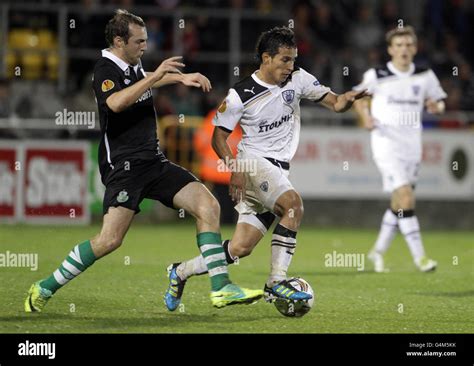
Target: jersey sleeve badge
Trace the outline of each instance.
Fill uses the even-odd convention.
[[[109,79],[103,80],[101,88],[104,93],[109,91],[109,90],[113,89],[115,85],[114,82]]]
[[[218,112],[220,113],[224,113],[225,112],[227,107],[225,99],[220,105],[218,108]]]

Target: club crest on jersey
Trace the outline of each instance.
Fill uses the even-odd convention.
[[[101,89],[104,92],[106,92],[114,88],[115,85],[114,82],[108,79],[102,82]]]
[[[129,197],[127,191],[123,190],[121,191],[120,191],[117,197],[117,202],[122,203],[128,201]]]
[[[264,182],[260,184],[260,189],[264,192],[268,192],[269,185],[268,181],[264,181]]]
[[[420,86],[417,85],[413,85],[412,88],[414,95],[417,96],[420,90]]]
[[[289,104],[290,103],[294,100],[295,92],[294,90],[286,90],[282,92],[282,96],[284,101]]]

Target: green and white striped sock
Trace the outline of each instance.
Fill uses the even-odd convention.
[[[211,287],[212,291],[217,291],[231,282],[228,274],[226,258],[222,244],[221,236],[219,233],[207,232],[197,234],[197,241],[198,245],[207,267],[211,282]]]
[[[92,250],[91,244],[89,240],[77,245],[76,245],[56,271],[46,279],[40,282],[40,286],[49,290],[53,293],[84,271],[95,262],[96,258]]]

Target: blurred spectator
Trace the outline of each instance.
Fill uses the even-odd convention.
[[[462,94],[460,104],[461,109],[466,110],[474,110],[474,75],[472,71],[472,67],[467,63],[462,63],[459,69],[459,77]]]
[[[331,7],[325,2],[319,2],[314,11],[314,20],[311,27],[315,33],[316,39],[315,48],[329,50],[336,44],[340,44],[343,40],[342,39],[344,34],[341,30],[339,23],[332,13]]]
[[[383,41],[384,34],[379,22],[374,18],[373,9],[368,5],[362,2],[357,11],[356,21],[354,22],[349,35],[352,45],[362,52],[364,52],[370,48],[379,46]]]
[[[398,22],[400,18],[400,14],[397,2],[394,0],[385,0],[381,6],[379,18],[385,32],[398,26]]]
[[[146,20],[147,32],[148,38],[147,43],[147,47],[149,52],[158,51],[162,49],[164,44],[165,39],[165,35],[162,29],[160,20],[156,17],[151,17]]]
[[[169,97],[167,93],[159,92],[155,93],[154,94],[154,103],[156,111],[158,118],[168,115],[172,115],[177,113],[176,112],[173,106],[173,104],[170,97]]]
[[[172,97],[172,102],[173,108],[176,114],[181,114],[189,116],[197,116],[202,115],[200,107],[199,95],[196,94],[201,92],[199,91],[197,92],[182,84],[175,84],[175,93]]]
[[[311,19],[312,7],[306,2],[299,2],[293,7],[294,25],[294,30],[298,51],[298,65],[302,66],[305,69],[310,69],[311,65],[311,60],[313,49],[316,45],[316,40],[313,32],[311,28]]]
[[[180,0],[155,0],[155,2],[161,9],[166,10],[172,10],[178,7]]]
[[[182,39],[183,52],[184,56],[191,59],[195,58],[196,54],[199,50],[199,35],[198,35],[196,23],[194,19],[186,19]]]

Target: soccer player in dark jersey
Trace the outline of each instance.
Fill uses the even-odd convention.
[[[102,58],[95,64],[93,86],[98,105],[102,138],[99,147],[99,162],[102,181],[106,187],[103,203],[103,225],[100,233],[93,238],[76,245],[59,267],[47,278],[32,284],[25,302],[25,312],[42,311],[47,302],[58,289],[83,272],[97,260],[118,248],[122,242],[135,214],[139,212],[139,204],[145,198],[155,199],[172,208],[184,209],[196,218],[198,247],[207,264],[211,282],[211,303],[218,308],[237,303],[251,303],[262,297],[264,291],[243,289],[232,283],[229,278],[219,227],[220,207],[213,195],[187,170],[167,160],[160,150],[156,130],[156,116],[152,100],[151,88],[179,82],[189,86],[199,87],[208,92],[211,87],[209,80],[199,73],[182,74],[177,67],[183,67],[179,57],[172,57],[162,62],[154,72],[144,73],[140,59],[147,47],[147,36],[145,24],[141,18],[123,10],[119,10],[107,24],[105,34],[109,48],[102,51]]]

